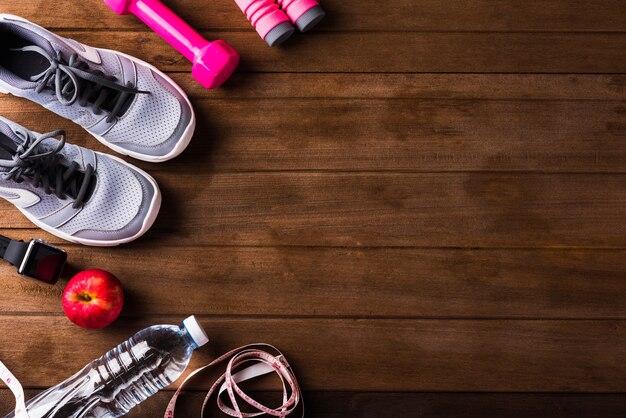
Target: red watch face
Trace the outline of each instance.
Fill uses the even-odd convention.
[[[56,283],[60,275],[65,263],[67,255],[62,250],[51,247],[41,243],[35,242],[28,257],[25,267],[21,274],[52,284]]]

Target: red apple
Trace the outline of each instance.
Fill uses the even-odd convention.
[[[81,271],[71,279],[64,290],[62,298],[63,308],[66,315],[72,322],[79,326],[90,329],[99,329],[110,325],[120,314],[124,300],[123,289],[119,280],[112,274],[106,271],[97,269]]]

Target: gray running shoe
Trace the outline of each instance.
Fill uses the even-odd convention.
[[[195,118],[192,106],[183,90],[168,77],[154,67],[136,58],[114,51],[90,47],[69,39],[63,38],[19,17],[0,14],[0,91],[29,99],[82,126],[98,140],[115,151],[144,161],[159,162],[173,158],[182,152],[189,144],[195,128]]]
[[[155,180],[144,172],[120,159],[66,143],[63,130],[41,135],[33,132],[0,116],[0,196],[13,204],[30,220],[39,227],[65,240],[93,246],[112,246],[132,241],[146,232],[152,225],[158,213],[161,202],[161,195]]]

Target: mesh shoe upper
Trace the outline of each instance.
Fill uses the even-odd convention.
[[[192,107],[184,94],[171,80],[143,61],[112,51],[92,48],[70,39],[63,38],[22,19],[0,14],[0,38],[6,38],[0,42],[0,85],[13,94],[27,98],[82,126],[104,143],[117,151],[148,161],[158,161],[161,157],[182,151],[181,144],[190,139],[195,123]],[[62,81],[70,97],[76,88],[79,94],[92,93],[88,100],[76,100],[69,104],[59,94],[58,84]],[[132,93],[127,92],[126,99],[118,111],[110,112],[115,103],[113,99],[121,94],[119,89],[132,89]],[[93,105],[101,91],[106,99],[102,108]],[[46,80],[41,71],[30,70],[38,66],[52,73]],[[101,84],[108,81],[116,86]],[[114,102],[107,107],[107,101]]]
[[[154,220],[158,206],[155,202],[161,198],[155,181],[141,171],[109,156],[67,143],[60,149],[55,163],[62,166],[61,171],[75,163],[77,172],[82,173],[93,167],[93,178],[90,182],[89,192],[79,204],[71,195],[59,197],[53,183],[47,192],[42,184],[36,185],[34,179],[37,170],[26,165],[21,179],[11,177],[11,172],[16,170],[14,164],[22,164],[20,156],[39,135],[28,131],[24,128],[0,117],[0,146],[3,154],[0,160],[0,196],[15,204],[36,223],[63,238],[78,242],[93,241],[93,245],[106,245],[138,236],[147,223]],[[39,155],[48,153],[59,148],[59,140],[52,138],[47,138],[35,146],[35,153]],[[16,152],[10,161],[7,157],[7,141],[13,141]]]

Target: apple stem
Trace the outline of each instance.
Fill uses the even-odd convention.
[[[82,292],[78,294],[77,295],[77,299],[82,302],[89,302],[93,299],[92,298],[90,294],[86,292]]]

